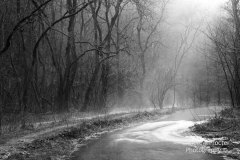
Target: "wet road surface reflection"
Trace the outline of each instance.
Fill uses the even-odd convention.
[[[219,156],[205,153],[196,153],[186,152],[187,147],[191,145],[196,143],[200,143],[206,140],[193,134],[189,131],[189,127],[193,126],[195,122],[199,123],[214,115],[212,111],[217,109],[213,108],[197,108],[199,109],[194,109],[182,111],[178,111],[175,113],[158,122],[146,123],[138,126],[107,134],[101,137],[101,139],[91,141],[88,145],[82,147],[77,150],[73,155],[71,160],[219,160],[223,159]]]

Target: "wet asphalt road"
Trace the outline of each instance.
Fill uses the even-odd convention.
[[[191,134],[188,129],[190,126],[194,125],[195,122],[199,122],[205,120],[210,117],[214,115],[214,111],[221,110],[214,107],[209,108],[200,108],[188,110],[178,111],[172,114],[161,119],[160,121],[148,123],[114,132],[104,135],[99,139],[90,141],[87,145],[80,147],[79,150],[73,153],[71,160],[219,160],[224,159],[218,155],[215,155],[201,152],[197,153],[189,149],[192,144],[201,143],[204,139],[195,135]]]

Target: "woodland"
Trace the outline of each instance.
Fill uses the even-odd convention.
[[[193,19],[181,18],[182,24],[176,29],[171,29],[175,25],[169,22],[169,15],[172,0],[30,0],[0,0],[0,127],[10,124],[19,124],[24,127],[29,115],[37,116],[75,112],[91,112],[106,113],[114,109],[156,108],[161,109],[165,107],[196,107],[212,105],[228,105],[234,108],[240,108],[240,29],[239,0],[230,0],[224,6],[224,14],[209,22]]]

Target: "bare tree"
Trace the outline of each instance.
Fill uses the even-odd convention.
[[[174,57],[172,58],[174,59],[173,64],[166,68],[161,68],[155,71],[157,72],[153,74],[155,76],[154,81],[155,81],[151,92],[151,101],[155,107],[156,103],[159,107],[159,108],[163,108],[163,104],[165,96],[168,91],[173,88],[174,92],[173,103],[172,108],[174,108],[175,104],[175,88],[178,83],[176,79],[177,76],[184,58],[185,58],[186,54],[191,50],[196,38],[197,34],[198,34],[198,30],[194,30],[192,26],[190,25],[188,26],[187,26],[185,30],[181,36],[175,51],[176,53]]]
[[[145,20],[148,16],[149,9],[146,7],[146,3],[148,3],[148,1],[135,0],[134,2],[136,5],[137,10],[139,18],[139,20],[137,28],[137,41],[140,51],[140,57],[142,69],[141,85],[141,89],[143,89],[143,86],[144,80],[146,73],[146,65],[145,58],[147,50],[152,46],[152,42],[151,40],[159,26],[163,21],[164,18],[167,5],[169,3],[168,0],[166,2],[165,0],[161,2],[161,11],[160,16],[156,22],[154,23],[156,24],[150,24],[152,25],[150,28],[149,32],[146,33],[144,33],[148,35],[145,37],[142,36],[142,32],[144,32],[144,24],[145,26],[144,18]]]

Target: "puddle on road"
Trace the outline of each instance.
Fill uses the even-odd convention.
[[[203,138],[193,134],[186,134],[186,132],[189,132],[189,127],[193,126],[196,122],[190,121],[181,120],[179,121],[165,121],[161,122],[149,123],[136,127],[132,129],[126,130],[122,133],[117,135],[115,142],[119,143],[120,142],[124,141],[139,143],[153,143],[163,141],[169,142],[186,145],[189,145],[203,142],[204,141],[206,142],[207,140]],[[202,122],[197,122],[200,123]]]

